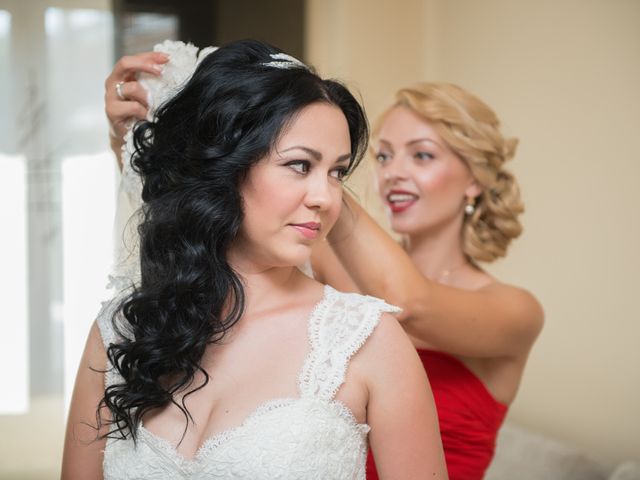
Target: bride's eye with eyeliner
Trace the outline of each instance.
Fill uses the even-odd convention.
[[[348,172],[348,168],[346,167],[339,167],[341,168],[337,168],[331,172],[331,175],[338,180],[341,181],[345,178]]]
[[[305,160],[296,160],[287,163],[284,165],[294,170],[296,173],[301,174],[307,174],[310,168],[310,162]]]

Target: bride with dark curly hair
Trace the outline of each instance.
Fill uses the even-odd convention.
[[[357,165],[367,144],[368,128],[361,106],[341,83],[321,79],[303,63],[261,42],[245,41],[230,44],[204,56],[192,76],[163,103],[151,120],[141,121],[134,127],[131,166],[142,180],[139,234],[139,278],[105,303],[91,330],[80,365],[69,414],[62,469],[62,479],[169,479],[364,479],[369,430],[377,432],[369,441],[382,479],[447,478],[434,404],[424,370],[408,337],[391,314],[399,310],[374,297],[341,293],[305,275],[296,267],[309,261],[313,247],[324,240],[340,214],[344,179]],[[112,85],[114,95],[128,94],[123,77]]]

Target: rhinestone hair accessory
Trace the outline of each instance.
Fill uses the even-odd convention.
[[[270,62],[266,62],[261,65],[274,68],[284,69],[301,68],[309,70],[308,66],[299,60],[292,56],[284,53],[276,53],[269,56],[274,60]]]

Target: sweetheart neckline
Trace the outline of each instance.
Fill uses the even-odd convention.
[[[240,432],[268,413],[287,407],[293,406],[306,400],[320,402],[326,405],[336,407],[337,417],[347,422],[349,426],[360,432],[368,433],[370,426],[366,423],[359,423],[352,411],[345,403],[340,400],[335,399],[328,401],[309,396],[285,397],[269,400],[259,405],[238,425],[211,435],[199,447],[193,457],[188,457],[179,452],[170,441],[163,437],[157,435],[144,427],[142,423],[138,427],[139,438],[145,440],[145,444],[169,458],[182,470],[195,468],[209,454],[229,441]]]
[[[206,450],[213,450],[235,433],[243,428],[262,413],[283,406],[292,404],[304,398],[303,387],[303,375],[307,364],[314,353],[314,347],[312,339],[312,326],[315,318],[332,295],[335,290],[329,284],[324,284],[321,298],[316,302],[307,317],[307,337],[311,347],[307,353],[298,374],[298,397],[280,397],[262,402],[245,417],[238,425],[225,429],[206,438],[191,457],[185,456],[168,440],[146,429],[141,421],[138,428],[138,432],[154,440],[154,446],[166,453],[172,452],[174,457],[182,463],[193,464],[198,462]],[[355,424],[359,425],[350,409],[343,403],[333,399],[332,402],[338,402],[348,413]]]

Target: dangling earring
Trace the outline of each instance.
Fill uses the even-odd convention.
[[[475,211],[475,198],[473,197],[467,197],[466,202],[464,209],[464,211],[467,216],[471,216]]]

